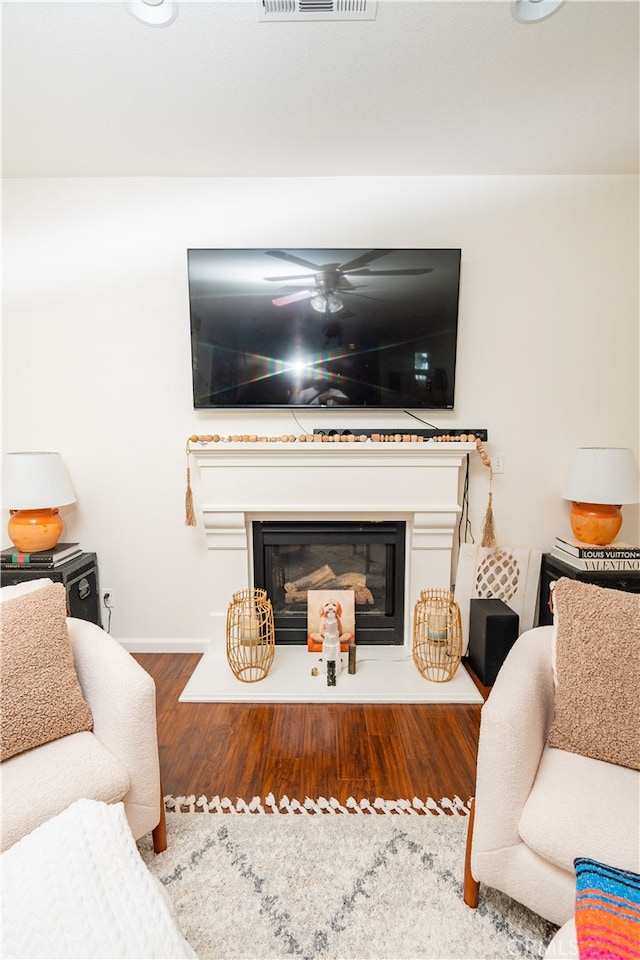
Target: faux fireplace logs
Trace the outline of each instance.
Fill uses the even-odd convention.
[[[355,571],[347,572],[338,577],[327,563],[316,570],[291,582],[284,582],[285,598],[285,603],[289,605],[307,601],[306,600],[308,590],[319,589],[354,590],[356,605],[374,606],[373,594],[366,584],[366,575]]]

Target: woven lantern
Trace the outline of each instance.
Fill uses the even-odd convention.
[[[244,682],[254,682],[264,679],[270,671],[275,656],[275,638],[272,605],[264,589],[255,589],[251,588],[234,593],[228,608],[226,626],[226,643],[228,663],[236,678]]]
[[[460,611],[452,592],[438,589],[422,590],[420,596],[415,606],[413,632],[413,659],[419,671],[424,678],[436,682],[448,681],[453,677],[460,663],[462,654],[462,633]]]

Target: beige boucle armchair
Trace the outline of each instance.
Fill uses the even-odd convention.
[[[478,754],[476,791],[468,833],[464,899],[469,906],[477,906],[480,882],[498,889],[557,925],[562,925],[573,916],[575,896],[574,857],[588,857],[635,873],[640,871],[639,821],[640,817],[640,774],[637,770],[548,746],[547,736],[554,714],[554,686],[552,650],[556,627],[538,627],[521,635],[509,653],[482,711]],[[629,724],[637,724],[638,699],[629,703]]]
[[[69,618],[67,624],[75,668],[82,692],[93,719],[93,729],[67,735],[24,751],[3,761],[0,767],[2,794],[2,851],[40,825],[58,814],[80,798],[116,803],[123,800],[126,817],[135,840],[152,830],[156,853],[166,848],[166,832],[161,790],[157,736],[154,681],[120,644],[96,625],[87,621]],[[27,591],[7,586],[0,591],[2,603],[20,594],[29,593],[37,604],[38,585],[52,583],[45,580],[33,582]]]

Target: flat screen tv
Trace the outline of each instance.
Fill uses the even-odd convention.
[[[456,249],[189,249],[188,262],[194,408],[290,408],[312,406],[390,409],[409,408],[452,409],[454,393],[461,251]]]

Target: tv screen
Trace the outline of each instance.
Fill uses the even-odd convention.
[[[188,263],[194,407],[199,408],[275,408],[316,406],[383,409],[414,408],[446,409],[453,408],[461,250],[455,249],[189,249]]]

